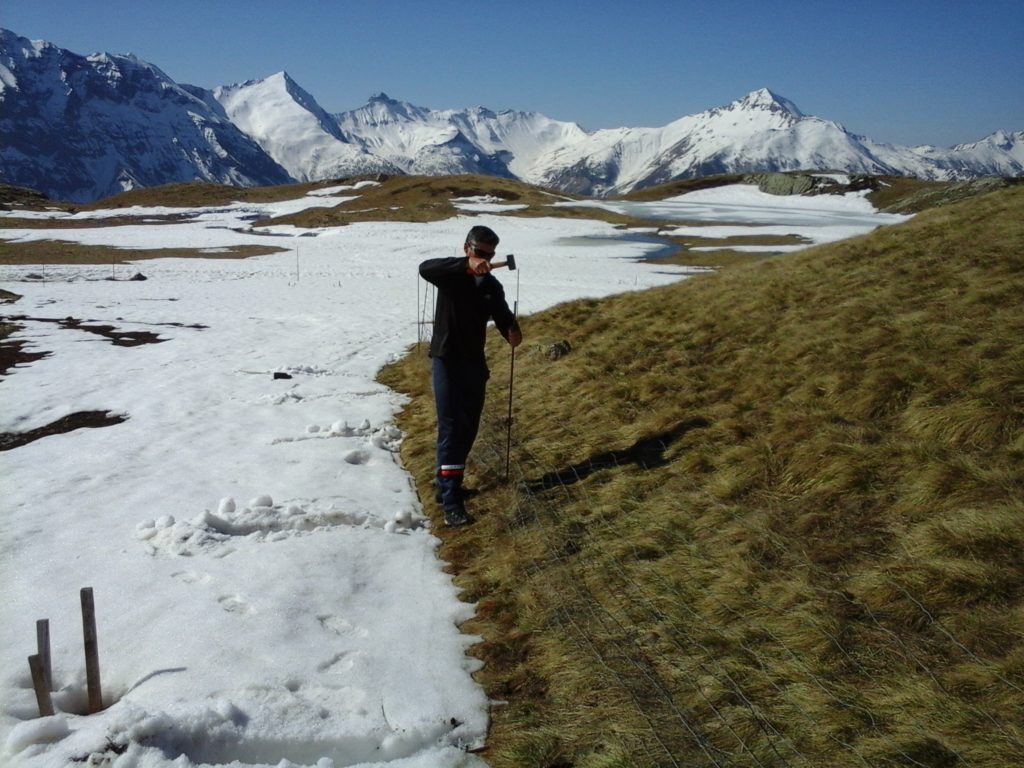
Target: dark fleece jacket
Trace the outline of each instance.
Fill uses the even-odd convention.
[[[420,275],[438,288],[433,330],[429,356],[483,362],[487,322],[493,319],[500,333],[507,339],[509,331],[516,325],[515,318],[506,301],[502,284],[491,274],[478,276],[468,272],[468,258],[451,257],[432,259],[422,262],[419,267]]]

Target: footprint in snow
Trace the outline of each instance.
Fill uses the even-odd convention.
[[[209,573],[200,573],[191,569],[190,571],[178,571],[171,574],[172,578],[176,578],[187,584],[208,584],[212,578]]]
[[[328,631],[339,636],[351,634],[355,634],[359,637],[367,637],[368,633],[366,629],[358,627],[351,622],[341,617],[327,614],[316,617],[318,622]]]
[[[317,671],[323,673],[329,672],[334,673],[342,673],[350,671],[355,665],[355,659],[351,658],[354,653],[347,651],[343,651],[322,662],[317,665]]]
[[[217,599],[222,609],[230,613],[240,614],[244,615],[254,613],[254,609],[249,604],[242,596],[236,594],[222,596]]]
[[[365,450],[356,449],[348,452],[343,457],[345,462],[352,465],[364,465],[370,462],[371,455]]]

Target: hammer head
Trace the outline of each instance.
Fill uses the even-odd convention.
[[[494,261],[490,262],[490,268],[495,269],[500,269],[504,266],[506,266],[510,269],[515,269],[515,257],[511,253],[505,257],[505,261]]]
[[[505,261],[501,262],[491,263],[491,269],[506,267],[510,270],[516,270],[516,263],[515,258],[513,254],[508,254]]]

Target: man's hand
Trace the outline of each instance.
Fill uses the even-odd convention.
[[[523,338],[521,330],[518,328],[514,328],[509,331],[507,339],[509,344],[514,348],[519,346],[522,342]]]
[[[468,271],[473,274],[478,275],[488,274],[491,270],[491,266],[488,260],[475,256],[471,249],[468,256]]]

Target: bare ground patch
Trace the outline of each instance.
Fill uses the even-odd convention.
[[[79,330],[98,335],[108,339],[116,346],[136,346],[152,343],[158,343],[168,340],[151,331],[122,331],[110,324],[96,324],[92,321],[84,321],[75,317],[57,318],[44,318],[20,315],[6,318],[11,321],[26,321],[52,323],[68,329]],[[187,325],[180,323],[159,323],[163,327],[186,328],[202,330],[208,327],[200,324]]]
[[[82,428],[97,428],[118,424],[127,420],[127,416],[106,411],[83,411],[70,414],[44,426],[23,432],[14,432],[0,433],[0,451],[7,451],[30,443],[47,436],[67,433]]]
[[[0,376],[6,375],[9,370],[19,365],[26,365],[49,356],[50,352],[43,351],[39,352],[29,352],[25,350],[26,342],[5,338],[20,326],[3,322],[0,326]]]
[[[162,258],[195,258],[240,259],[282,252],[288,249],[273,246],[247,245],[213,249],[177,248],[155,249],[115,248],[108,246],[94,246],[59,240],[45,240],[43,241],[19,242],[0,241],[0,265],[99,265],[124,264],[137,261]]]
[[[193,219],[196,214],[190,212],[184,213],[135,216],[131,215],[115,216],[99,218],[41,218],[7,217],[0,220],[4,228],[15,229],[66,229],[103,228],[120,226],[173,224]]]

